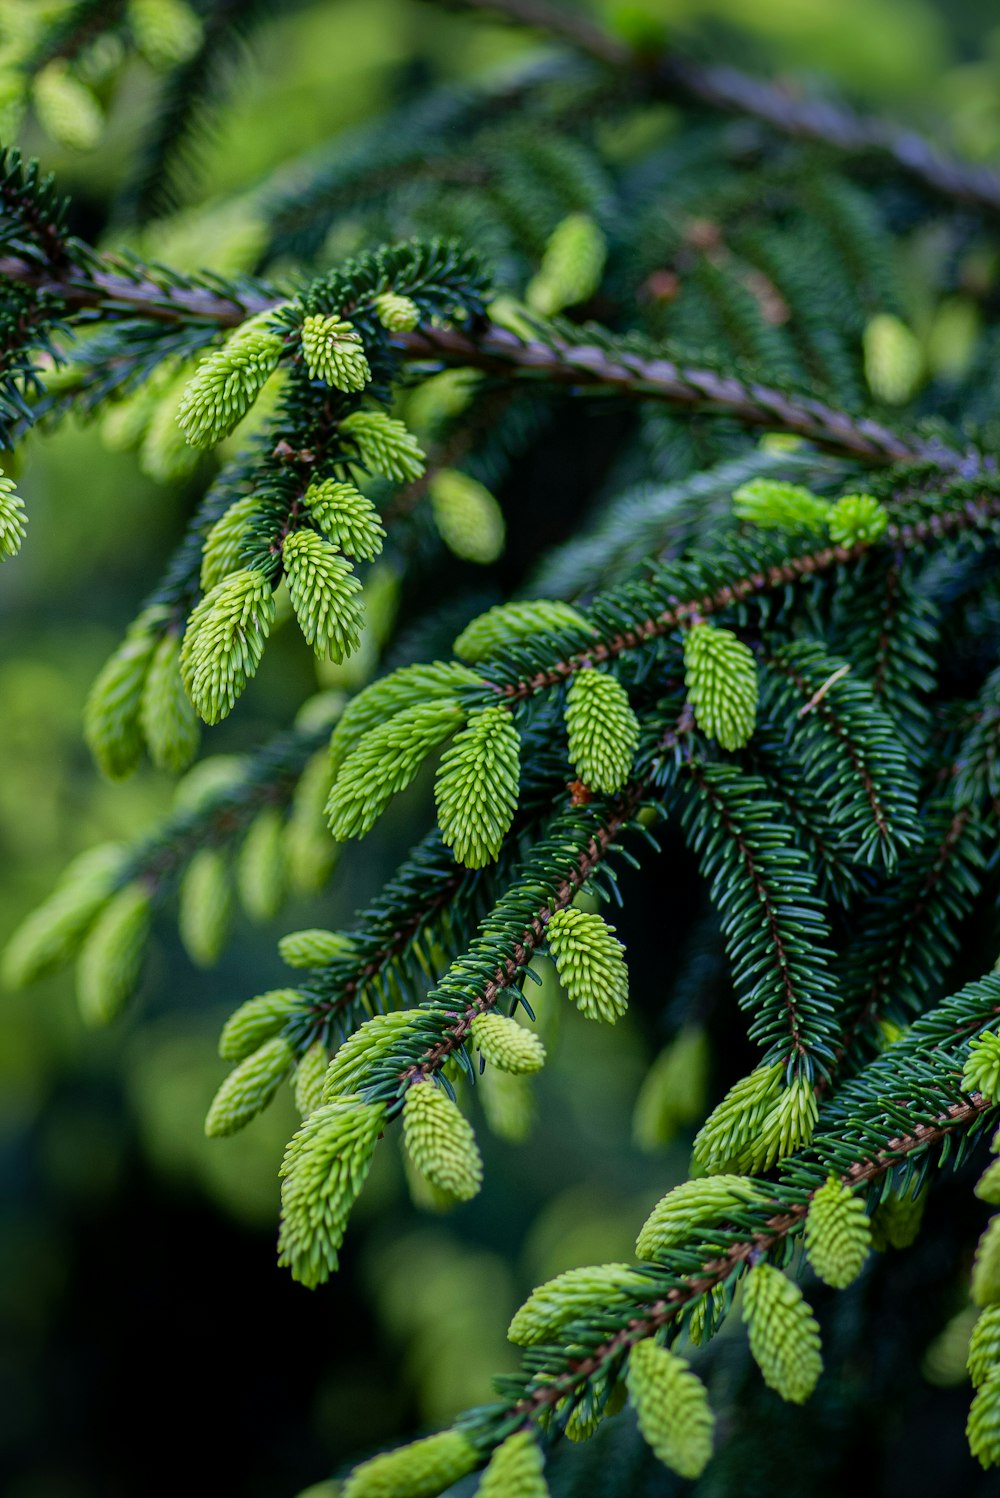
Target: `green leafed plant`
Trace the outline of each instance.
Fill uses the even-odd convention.
[[[82,1019],[104,1025],[168,969],[171,999],[258,924],[290,911],[276,970],[230,1003],[206,1134],[234,1136],[284,1095],[298,1114],[274,1190],[280,1264],[309,1289],[334,1275],[362,1188],[372,1238],[401,1253],[391,1194],[404,1181],[418,1210],[456,1211],[407,1280],[403,1306],[369,1263],[357,1282],[421,1344],[396,1361],[429,1369],[466,1355],[483,1318],[516,1299],[497,1267],[509,1228],[538,1272],[507,1329],[517,1361],[449,1428],[355,1462],[343,1498],[431,1498],[466,1478],[487,1498],[626,1491],[625,1429],[704,1498],[744,1493],[747,1472],[769,1491],[856,1426],[880,1441],[868,1384],[900,1390],[934,1361],[897,1314],[896,1278],[960,1363],[970,1326],[968,1447],[985,1468],[1000,1465],[1000,1214],[1000,1162],[986,1148],[1000,1107],[996,822],[1000,796],[1000,450],[995,263],[1000,177],[844,106],[686,55],[641,6],[601,8],[455,1],[549,35],[542,54],[512,52],[507,71],[432,86],[435,41],[414,69],[357,66],[379,94],[405,78],[401,105],[219,201],[183,208],[207,101],[239,39],[283,8],[174,0],[84,3],[3,12],[0,123],[85,153],[109,137],[143,67],[161,77],[139,162],[116,140],[114,203],[87,176],[85,212],[11,145],[0,160],[0,446],[15,453],[0,480],[0,554],[13,599],[68,505],[33,456],[55,427],[85,419],[138,488],[116,487],[113,533],[66,526],[94,621],[103,572],[142,530],[146,551],[109,575],[131,590],[121,636],[89,690],[80,733],[103,777],[139,776],[134,805],[184,775],[157,824],[80,854],[7,942],[2,978],[17,989],[75,962]],[[584,1197],[603,1170],[636,1202],[637,1243],[584,1252]],[[556,1264],[528,1215],[584,1176]],[[465,1308],[448,1253],[494,1266]],[[132,580],[172,525],[177,542],[143,597]],[[72,852],[105,815],[108,787],[66,839]],[[628,1118],[642,1159],[626,1162],[612,1118]],[[99,250],[75,233],[100,215]],[[70,775],[53,819],[81,793]]]

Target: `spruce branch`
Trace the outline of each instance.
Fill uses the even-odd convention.
[[[467,331],[425,324],[411,332],[394,334],[391,343],[408,361],[435,359],[444,364],[475,369],[504,378],[517,378],[569,387],[575,394],[612,393],[635,399],[658,401],[681,410],[726,416],[752,428],[784,431],[806,438],[827,451],[851,456],[877,467],[896,463],[925,462],[942,473],[975,473],[982,463],[978,455],[957,453],[938,440],[900,434],[869,417],[854,417],[817,399],[621,347],[609,348],[599,343],[570,343],[555,334],[549,342],[521,338],[501,327]],[[60,276],[12,255],[0,257],[0,278],[39,290],[77,311],[96,311],[106,318],[136,317],[165,322],[206,319],[222,327],[235,327],[248,318],[279,305],[280,299],[255,286],[222,294],[206,286],[174,284],[136,266],[129,273],[95,266],[83,274]]]
[[[641,91],[666,100],[699,104],[728,115],[759,120],[783,136],[818,143],[850,157],[883,161],[938,197],[970,205],[991,215],[1000,213],[1000,174],[987,166],[950,156],[917,132],[876,117],[862,115],[830,99],[812,98],[727,66],[698,63],[669,48],[658,52],[630,47],[565,6],[549,4],[544,0],[440,0],[447,8],[483,12],[556,38],[614,71],[632,78]]]
[[[679,626],[729,610],[754,598],[809,581],[835,569],[859,562],[873,549],[870,542],[862,539],[852,546],[832,545],[802,547],[796,554],[790,547],[776,560],[757,558],[754,566],[749,553],[740,553],[734,547],[728,558],[731,579],[678,600],[675,587],[669,588],[674,600],[667,607],[618,630],[608,629],[605,637],[580,652],[523,675],[496,660],[484,664],[484,672],[496,692],[513,704],[570,679],[576,672],[616,658],[675,631]],[[971,497],[959,492],[952,505],[901,523],[890,523],[879,543],[901,553],[923,550],[930,543],[939,542],[966,532],[988,531],[1000,516],[1000,495],[989,491]],[[621,612],[636,613],[633,590],[621,599]],[[607,599],[606,617],[613,618],[619,600],[612,592]],[[661,576],[673,583],[673,575],[665,569]]]

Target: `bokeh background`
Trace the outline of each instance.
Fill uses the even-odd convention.
[[[645,1151],[633,1146],[634,1106],[644,1072],[675,1020],[656,999],[663,964],[688,963],[700,1021],[723,1025],[731,1011],[724,971],[686,919],[684,878],[631,876],[621,931],[630,948],[635,1013],[612,1031],[579,1023],[564,1005],[558,1061],[543,1075],[536,1135],[520,1147],[485,1138],[486,1186],[480,1198],[443,1219],[420,1214],[411,1206],[398,1155],[382,1149],[355,1216],[339,1279],[311,1294],[275,1267],[278,1158],[294,1122],[285,1100],[234,1140],[205,1141],[203,1114],[226,1068],[214,1057],[218,1029],[237,1001],[285,981],[274,943],[289,928],[343,925],[426,824],[426,786],[391,825],[341,862],[328,892],[261,927],[238,918],[226,955],[210,973],[191,966],[169,910],[158,924],[138,1005],[107,1034],[81,1028],[67,974],[0,1001],[0,1489],[11,1498],[104,1498],[189,1492],[291,1498],[369,1448],[410,1434],[489,1394],[489,1375],[512,1365],[504,1328],[531,1286],[570,1265],[630,1257],[636,1227],[656,1197],[686,1173],[689,1139]],[[171,782],[147,769],[121,786],[101,782],[81,742],[81,711],[87,688],[181,531],[199,480],[163,486],[142,475],[133,455],[106,451],[97,428],[78,426],[32,439],[16,461],[32,524],[22,556],[0,572],[0,941],[78,850],[152,826],[170,806]],[[246,191],[291,161],[430,83],[497,70],[530,44],[516,33],[406,0],[324,0],[274,7],[232,75],[193,190],[195,205]],[[835,83],[861,104],[889,111],[980,159],[1000,154],[1000,16],[987,0],[646,0],[605,10],[616,25],[652,16],[712,56]],[[797,1417],[822,1421],[816,1469],[754,1474],[788,1492],[841,1492],[864,1461],[879,1493],[992,1492],[963,1450],[964,1389],[940,1386],[942,1366],[924,1355],[941,1328],[940,1307],[923,1315],[910,1287],[956,1269],[933,1244],[911,1269],[899,1268],[877,1288],[888,1323],[912,1350],[908,1380],[886,1381],[877,1409]],[[543,445],[520,457],[501,496],[514,540],[492,573],[468,581],[485,596],[519,581],[518,526],[530,523],[556,541],[570,529],[579,501],[597,491],[610,428],[568,410],[579,472],[553,476]],[[115,98],[100,146],[71,154],[27,124],[21,138],[73,195],[75,228],[114,244],[107,212],[156,93],[150,73],[135,62]],[[283,632],[233,720],[210,734],[210,751],[239,754],[288,721],[315,685],[315,668],[296,631]],[[631,1493],[668,1491],[626,1428],[602,1437],[603,1477],[572,1449],[556,1465],[556,1486],[582,1494]],[[932,1210],[942,1224],[972,1213],[967,1191],[945,1185]],[[774,1421],[776,1461],[786,1412],[747,1394],[742,1419]],[[736,1392],[743,1367],[724,1339],[715,1357]],[[154,254],[184,256],[183,225]]]

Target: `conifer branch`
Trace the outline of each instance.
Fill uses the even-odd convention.
[[[508,702],[518,702],[566,680],[595,663],[609,661],[676,630],[681,625],[725,611],[752,598],[810,580],[840,566],[856,562],[872,550],[872,543],[864,539],[851,546],[823,545],[747,571],[709,592],[701,592],[672,603],[669,607],[587,648],[584,652],[556,662],[521,679],[493,684],[496,691]],[[885,533],[884,542],[903,553],[966,531],[987,528],[1000,517],[1000,494],[988,492],[967,500],[963,495],[954,507],[899,524],[890,523]]]
[[[726,416],[752,428],[784,431],[806,438],[827,451],[851,456],[877,467],[896,463],[923,462],[944,473],[975,473],[981,465],[977,454],[962,455],[935,439],[908,437],[868,417],[854,417],[811,397],[622,348],[611,350],[598,344],[571,344],[555,336],[550,342],[525,340],[502,328],[466,331],[425,325],[412,332],[395,334],[392,343],[409,360],[436,358],[446,364],[478,369],[493,375],[543,381],[570,388],[573,393],[614,393],[634,399],[659,401],[682,410]],[[134,275],[95,266],[80,274],[56,275],[15,256],[0,257],[0,277],[38,289],[74,310],[93,310],[110,319],[131,316],[166,323],[203,319],[228,328],[279,304],[280,299],[257,287],[221,294],[202,286],[173,285],[135,267]]]
[[[756,119],[783,135],[824,145],[849,157],[882,159],[935,195],[979,208],[991,215],[1000,212],[1000,173],[985,165],[946,155],[931,141],[892,122],[860,114],[832,100],[809,97],[727,66],[701,64],[672,51],[635,50],[566,7],[539,0],[442,0],[447,8],[484,12],[559,39],[616,72],[627,74],[644,90],[659,98],[703,105],[726,114]]]
[[[867,417],[853,417],[818,400],[708,370],[689,367],[667,359],[583,343],[570,344],[556,337],[550,342],[523,340],[502,327],[479,333],[423,327],[396,339],[409,358],[438,357],[447,363],[477,368],[492,374],[539,379],[570,387],[574,393],[609,392],[665,403],[680,409],[727,416],[752,428],[793,433],[816,443],[825,450],[853,456],[874,466],[925,460],[943,472],[977,470],[979,459],[954,452],[936,441],[904,436]]]
[[[758,1211],[762,1220],[753,1235],[740,1237],[725,1253],[707,1260],[694,1275],[685,1274],[682,1282],[643,1308],[621,1329],[585,1357],[567,1360],[566,1371],[538,1382],[504,1414],[528,1419],[564,1399],[637,1342],[653,1335],[677,1319],[687,1306],[726,1282],[737,1269],[763,1259],[789,1237],[801,1232],[812,1201],[824,1180],[800,1200],[765,1217],[767,1205]],[[996,1104],[978,1093],[965,1100],[948,1104],[935,1118],[914,1124],[912,1130],[891,1136],[867,1157],[854,1163],[840,1178],[842,1184],[852,1189],[875,1184],[901,1161],[919,1150],[929,1150],[959,1129],[975,1125]]]

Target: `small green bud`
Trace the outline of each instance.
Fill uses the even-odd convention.
[[[279,954],[287,965],[297,968],[308,968],[322,966],[337,957],[352,955],[355,949],[354,941],[344,934],[317,928],[311,928],[286,934],[278,943]]]
[[[280,1035],[267,1040],[234,1068],[219,1087],[205,1120],[205,1134],[210,1137],[220,1137],[235,1133],[257,1116],[271,1101],[295,1060],[295,1053],[289,1041]]]
[[[835,544],[849,548],[861,543],[871,544],[878,540],[886,530],[889,520],[887,511],[873,496],[866,494],[854,494],[841,497],[828,512],[827,522],[831,539]]]
[[[348,1478],[341,1498],[435,1498],[478,1465],[481,1459],[475,1448],[459,1432],[448,1430],[372,1458],[355,1468]]]
[[[738,750],[750,740],[755,727],[758,696],[757,669],[752,651],[729,630],[705,623],[693,626],[685,636],[684,661],[687,691],[699,728],[727,750]]]
[[[503,1071],[516,1074],[529,1074],[538,1071],[545,1062],[545,1049],[537,1035],[519,1024],[514,1019],[493,1013],[481,1013],[473,1019],[471,1027],[472,1038],[485,1060]]]
[[[236,861],[236,884],[243,907],[252,920],[262,921],[272,918],[280,908],[285,894],[285,862],[284,817],[277,807],[265,807],[252,821],[241,846]]]
[[[544,1478],[544,1457],[532,1431],[522,1430],[507,1437],[495,1450],[479,1485],[476,1498],[549,1498],[549,1490]]]
[[[424,473],[426,459],[416,440],[401,421],[378,411],[363,410],[352,413],[340,422],[339,429],[356,447],[360,462],[366,467],[398,483],[412,483]]]
[[[567,692],[565,718],[568,733],[570,762],[579,778],[590,788],[601,793],[612,793],[621,789],[628,781],[639,738],[639,723],[630,705],[627,694],[616,678],[605,672],[585,668],[575,676]]]
[[[221,1059],[233,1062],[242,1061],[282,1030],[292,1014],[302,1007],[303,997],[296,989],[279,989],[270,991],[250,999],[237,1008],[224,1025],[220,1035],[218,1053]]]
[[[102,1025],[115,1018],[133,993],[138,981],[143,953],[151,921],[152,899],[150,891],[142,884],[132,883],[120,890],[109,902],[90,931],[80,952],[77,967],[77,997],[82,1016],[87,1024]]]
[[[151,760],[157,768],[177,773],[187,768],[196,755],[200,738],[200,725],[196,714],[185,691],[180,668],[181,641],[178,635],[171,630],[161,638],[152,655],[143,689],[140,710],[140,723]]]
[[[230,573],[197,605],[190,616],[181,649],[181,668],[186,690],[198,713],[209,724],[217,723],[231,711],[248,680],[256,673],[276,613],[271,585],[263,573],[251,568]]]
[[[272,313],[267,311],[250,318],[232,334],[224,345],[201,360],[179,403],[177,417],[180,427],[192,447],[210,448],[230,432],[247,413],[280,361],[284,346],[283,337],[272,326]]]
[[[457,558],[479,565],[490,565],[502,555],[506,536],[506,528],[503,513],[493,494],[479,481],[458,470],[445,468],[437,471],[431,480],[428,489],[435,525],[444,543]]]
[[[691,1479],[699,1477],[711,1458],[714,1421],[704,1386],[684,1359],[648,1339],[635,1344],[630,1351],[626,1372],[629,1397],[635,1409],[640,1431],[657,1457],[682,1477]]]
[[[26,514],[23,502],[15,489],[14,482],[0,471],[0,560],[17,555],[26,532]]]
[[[282,553],[290,599],[303,634],[318,655],[339,662],[359,648],[364,620],[361,583],[347,559],[339,554],[333,546],[312,530],[304,529],[294,532],[285,539]]]
[[[843,1288],[852,1283],[861,1271],[871,1246],[870,1223],[862,1201],[838,1178],[832,1176],[814,1195],[807,1217],[804,1237],[807,1256],[814,1271],[821,1280],[835,1288]]]
[[[456,859],[468,868],[480,868],[496,859],[517,810],[520,770],[520,739],[508,710],[496,706],[474,714],[443,755],[435,784],[438,818],[443,840],[454,852]]]
[[[303,356],[311,379],[321,381],[346,393],[362,392],[371,379],[371,372],[364,350],[362,339],[350,322],[339,320],[335,317],[314,314],[304,317],[300,333]]]
[[[812,1393],[823,1367],[818,1326],[799,1288],[778,1269],[766,1263],[760,1263],[750,1270],[744,1282],[743,1319],[748,1324],[750,1348],[767,1384],[786,1400],[800,1405]]]
[[[182,943],[192,962],[201,967],[212,967],[218,960],[229,932],[232,912],[232,886],[226,852],[218,848],[206,847],[198,850],[190,860],[179,885],[179,931]]]
[[[482,1164],[472,1128],[455,1103],[432,1082],[416,1082],[407,1089],[403,1111],[403,1126],[406,1149],[416,1169],[440,1190],[461,1201],[470,1199],[478,1193],[482,1180]]]
[[[305,493],[303,502],[311,518],[326,538],[347,556],[367,561],[373,560],[381,551],[386,532],[380,523],[378,513],[371,501],[351,484],[329,479],[309,485]]]
[[[420,308],[408,297],[388,292],[377,296],[374,300],[376,313],[383,327],[392,332],[408,332],[416,328],[420,320]]]
[[[598,914],[568,907],[554,913],[548,923],[546,936],[559,978],[569,997],[586,1017],[613,1024],[627,1010],[628,974],[623,958],[624,948],[614,935],[614,929]]]

